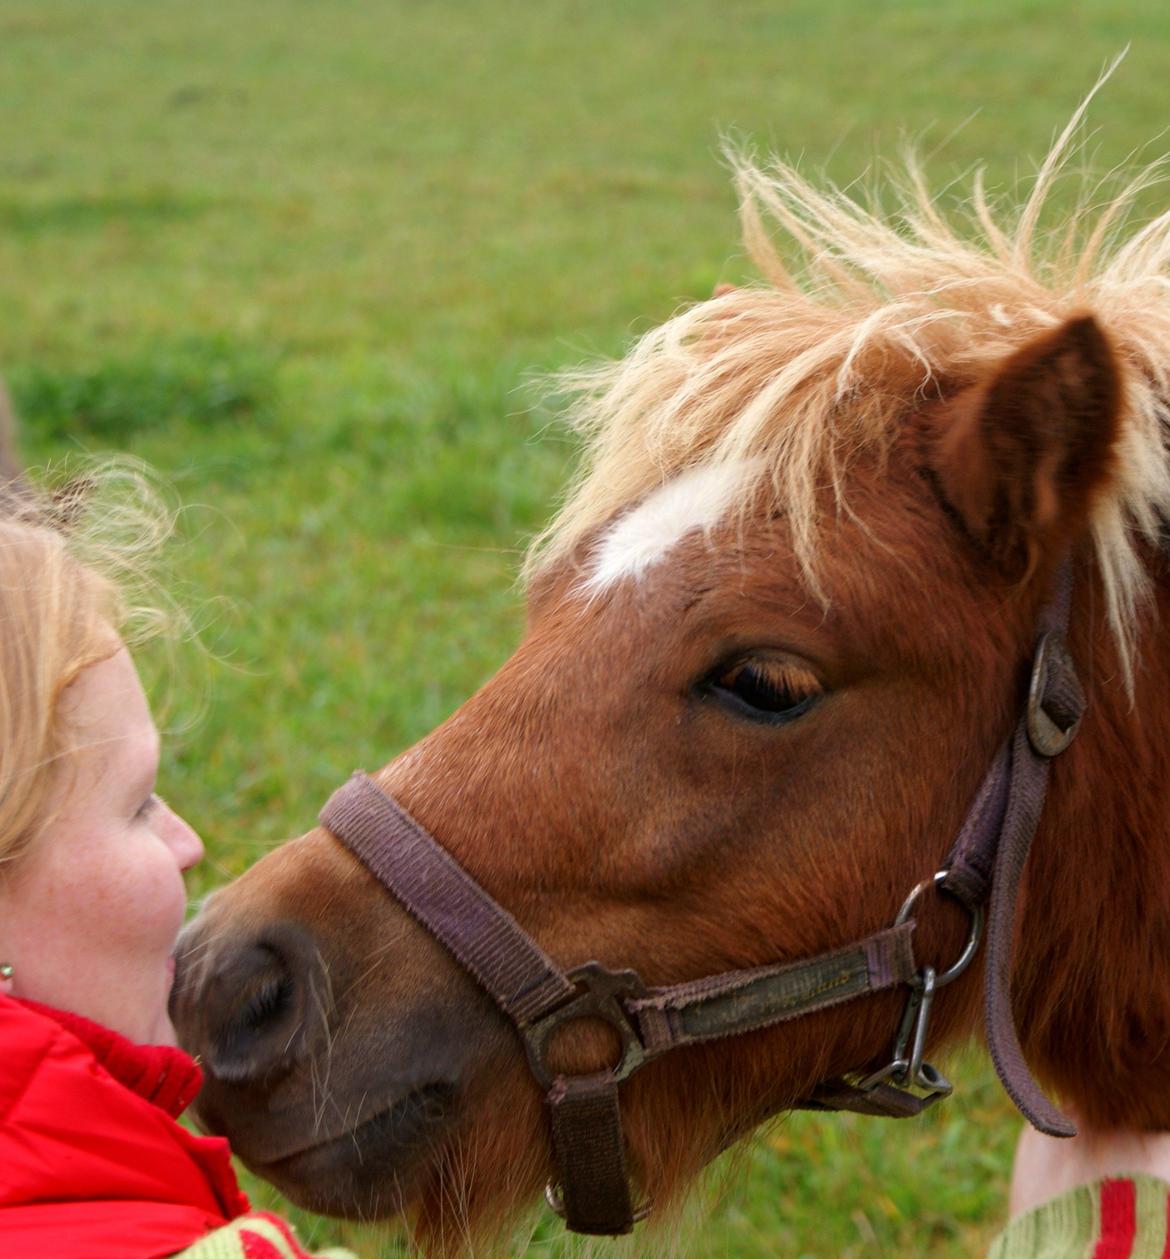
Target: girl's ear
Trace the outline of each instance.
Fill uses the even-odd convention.
[[[1121,407],[1120,375],[1113,349],[1092,315],[1074,318],[1021,348],[1002,363],[989,379],[968,389],[939,411],[932,465],[943,495],[958,514],[971,538],[1003,574],[1014,581],[1029,575],[1043,560],[1055,560],[1087,527],[1095,496],[1108,485],[1114,465]]]

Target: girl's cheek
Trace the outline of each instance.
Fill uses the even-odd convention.
[[[185,891],[182,879],[170,859],[152,862],[151,866],[140,866],[135,877],[128,877],[124,885],[125,895],[123,910],[126,936],[148,943],[150,947],[170,951],[181,927],[185,913]]]

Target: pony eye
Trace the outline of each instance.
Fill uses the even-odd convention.
[[[788,662],[753,656],[721,669],[710,676],[706,689],[711,696],[722,702],[739,715],[774,724],[780,724],[794,719],[810,709],[822,693],[821,685],[810,672]]]

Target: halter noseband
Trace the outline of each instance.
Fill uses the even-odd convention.
[[[593,961],[564,972],[428,833],[366,775],[358,772],[327,801],[319,819],[488,992],[518,1032],[548,1108],[557,1180],[546,1196],[573,1232],[606,1235],[627,1234],[647,1210],[635,1207],[629,1188],[619,1105],[619,1084],[646,1063],[675,1048],[765,1028],[862,996],[905,985],[910,994],[889,1065],[867,1076],[825,1080],[800,1107],[899,1117],[916,1115],[952,1091],[951,1083],[922,1058],[935,991],[963,973],[977,951],[987,911],[985,1019],[989,1049],[999,1078],[1018,1109],[1039,1130],[1053,1136],[1074,1136],[1075,1128],[1041,1091],[1024,1062],[1010,1002],[1011,944],[1020,879],[1043,806],[1050,759],[1066,748],[1077,732],[1086,701],[1064,641],[1069,619],[1071,576],[1066,565],[1056,595],[1040,616],[1027,703],[1010,739],[998,750],[940,872],[912,890],[892,926],[845,947],[800,961],[731,972],[666,987],[646,988],[634,970],[610,971]],[[942,972],[916,963],[912,947],[916,907],[931,886],[957,899],[971,915],[969,935],[960,957]],[[610,1069],[579,1075],[556,1074],[547,1062],[548,1045],[558,1029],[580,1019],[602,1020],[615,1030],[622,1046],[620,1060]]]

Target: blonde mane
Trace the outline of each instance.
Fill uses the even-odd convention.
[[[569,554],[585,535],[678,474],[700,464],[729,463],[745,469],[737,501],[746,504],[762,482],[791,523],[796,553],[815,589],[818,522],[826,486],[843,506],[845,474],[852,457],[888,448],[909,411],[924,395],[976,377],[1038,334],[1076,313],[1091,312],[1106,331],[1122,363],[1126,412],[1115,483],[1097,505],[1092,528],[1112,624],[1128,666],[1135,615],[1150,580],[1138,555],[1142,539],[1154,540],[1170,507],[1170,470],[1166,455],[1170,413],[1170,210],[1126,234],[1138,195],[1164,174],[1162,162],[1145,168],[1106,198],[1082,180],[1076,206],[1053,228],[1040,224],[1067,163],[1091,93],[1052,147],[1021,207],[1009,213],[991,204],[979,175],[956,223],[942,213],[912,155],[891,184],[899,208],[887,215],[831,187],[817,187],[780,160],[764,168],[732,154],[745,248],[764,281],[693,305],[641,338],[625,359],[573,371],[561,379],[574,394],[569,417],[587,439],[582,469],[563,506],[529,553],[528,573]]]

